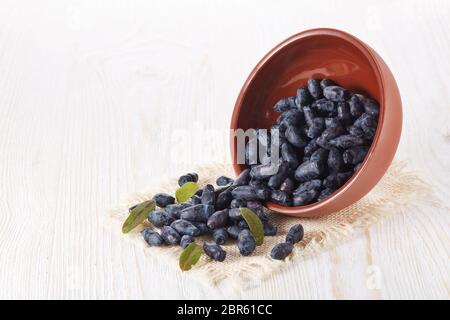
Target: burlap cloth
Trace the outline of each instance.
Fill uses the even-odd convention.
[[[283,216],[272,212],[268,212],[271,221],[278,226],[278,235],[274,237],[265,237],[263,245],[259,246],[251,256],[245,257],[240,255],[233,240],[223,247],[227,252],[226,260],[221,263],[212,261],[205,254],[196,265],[186,273],[202,282],[215,285],[224,280],[238,287],[252,286],[282,268],[288,268],[296,263],[300,263],[306,257],[310,257],[350,239],[359,232],[368,228],[379,220],[397,212],[406,206],[426,197],[430,190],[427,185],[415,173],[408,171],[404,162],[394,162],[378,185],[366,196],[356,203],[345,209],[327,216],[318,218],[299,218]],[[120,205],[109,211],[107,226],[135,245],[140,247],[149,259],[153,258],[181,272],[178,268],[178,258],[181,252],[181,248],[177,246],[149,247],[145,242],[140,234],[142,227],[138,227],[126,235],[122,235],[121,226],[128,215],[128,208],[135,204],[151,198],[153,194],[160,192],[174,193],[178,186],[176,177],[152,185],[146,191],[129,195]],[[290,226],[299,222],[304,226],[305,234],[303,241],[295,246],[292,255],[283,262],[271,259],[269,255],[271,248],[276,244],[282,242]],[[206,183],[214,184],[216,178],[221,175],[234,176],[229,164],[215,164],[199,167],[196,171],[200,177],[199,183],[202,187]],[[197,242],[201,244],[201,236]],[[211,241],[210,236],[206,237]]]

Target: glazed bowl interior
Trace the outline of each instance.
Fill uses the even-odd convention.
[[[298,87],[307,83],[309,78],[327,78],[332,80],[355,93],[361,93],[371,97],[380,103],[379,125],[371,147],[363,163],[360,168],[347,183],[329,197],[319,202],[305,206],[297,207],[285,207],[272,203],[266,205],[274,211],[292,215],[305,216],[322,215],[341,208],[360,198],[362,194],[355,192],[347,192],[346,198],[337,205],[326,205],[351,186],[353,182],[364,168],[367,161],[373,153],[383,126],[385,111],[383,88],[383,80],[375,55],[368,46],[349,34],[334,29],[314,29],[292,36],[275,47],[261,60],[251,73],[241,91],[236,103],[232,118],[231,129],[270,128],[274,123],[279,114],[273,110],[273,105],[280,99],[295,95]],[[247,165],[237,164],[236,148],[232,137],[232,153],[234,171],[238,175]],[[384,171],[377,176],[366,180],[375,185],[384,173]],[[396,148],[396,144],[391,158],[386,161],[391,161]],[[388,166],[381,166],[380,170],[385,170]]]

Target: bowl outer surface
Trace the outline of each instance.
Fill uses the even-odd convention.
[[[362,93],[368,95],[380,103],[380,112],[377,131],[370,149],[362,165],[349,181],[331,196],[319,202],[305,206],[293,207],[285,207],[272,203],[266,204],[270,209],[285,214],[297,216],[319,216],[338,211],[359,200],[373,188],[386,172],[394,156],[400,139],[402,123],[402,105],[397,85],[391,72],[379,55],[370,47],[352,35],[333,29],[312,29],[297,34],[280,43],[265,56],[252,71],[241,90],[235,105],[231,122],[231,129],[268,128],[274,123],[279,114],[273,110],[273,106],[279,99],[295,95],[298,87],[305,84],[309,78],[330,78],[353,92]],[[236,140],[232,132],[230,139],[234,172],[238,174],[247,166],[236,163]]]

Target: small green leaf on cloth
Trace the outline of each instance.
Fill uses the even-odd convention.
[[[129,215],[125,221],[122,227],[122,231],[123,233],[127,233],[129,232],[144,221],[149,215],[151,212],[155,210],[155,204],[154,200],[148,200],[136,206],[131,210]]]
[[[177,202],[178,203],[182,203],[188,200],[199,190],[199,186],[194,182],[185,182],[181,187],[176,190],[175,194]]]
[[[203,253],[203,248],[199,245],[193,242],[188,245],[182,252],[179,258],[179,266],[182,271],[186,271],[191,269],[193,265],[194,265],[198,262],[200,258]]]
[[[249,227],[250,231],[255,239],[256,245],[262,245],[264,238],[264,232],[263,225],[259,217],[251,210],[247,208],[240,208],[241,214],[244,219],[247,223]]]

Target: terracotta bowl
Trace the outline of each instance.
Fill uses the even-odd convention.
[[[297,88],[305,84],[310,77],[331,79],[354,92],[366,94],[380,102],[380,111],[378,127],[371,148],[359,169],[348,182],[333,194],[319,202],[304,206],[286,207],[271,203],[267,204],[268,208],[280,213],[296,216],[309,217],[324,215],[341,210],[362,198],[377,184],[388,168],[394,156],[400,139],[402,123],[402,105],[398,87],[390,70],[378,54],[366,44],[350,34],[335,29],[315,29],[302,32],[292,36],[279,44],[263,57],[250,74],[239,93],[232,116],[231,129],[268,128],[274,123],[278,115],[272,107],[281,98],[295,95]],[[236,143],[233,133],[230,138],[234,172],[238,174],[247,167],[237,164]]]

